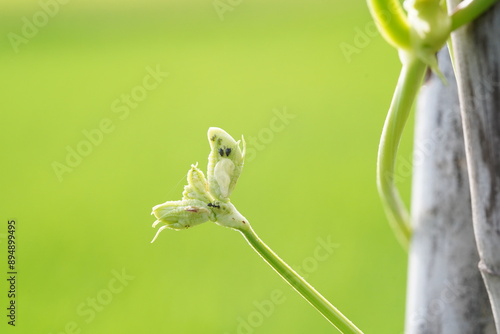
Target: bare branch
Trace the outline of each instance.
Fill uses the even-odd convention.
[[[406,334],[468,334],[472,333],[495,334],[495,328],[486,290],[477,266],[479,259],[473,232],[469,188],[457,89],[447,49],[439,53],[439,65],[448,82],[445,86],[437,76],[432,75],[422,89],[418,100],[413,165],[414,172],[412,202],[412,219],[414,232],[409,254],[408,295],[407,299]]]
[[[481,261],[480,269],[487,288],[494,315],[497,331],[500,332],[500,268],[500,38],[500,3],[496,3],[491,9],[472,23],[454,32],[452,36],[465,140],[466,151],[471,190],[474,231]],[[459,0],[448,0],[449,7],[453,8],[458,4]]]

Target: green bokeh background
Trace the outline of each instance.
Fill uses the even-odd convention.
[[[366,333],[402,333],[404,317],[406,256],[391,234],[376,192],[374,173],[379,135],[399,70],[397,55],[379,36],[359,36],[372,27],[364,1],[259,0],[234,2],[221,20],[211,0],[141,1],[71,1],[59,7],[58,13],[15,53],[8,39],[9,33],[21,34],[23,16],[30,19],[41,10],[38,1],[3,0],[0,6],[1,175],[0,228],[0,310],[7,306],[5,234],[9,218],[18,221],[18,311],[16,328],[8,327],[2,310],[1,333],[237,333],[335,333],[327,321],[290,288],[248,247],[239,233],[208,223],[184,232],[164,231],[153,245],[149,243],[153,236],[151,207],[164,201],[180,199],[189,164],[197,162],[204,170],[209,148],[205,133],[210,126],[222,127],[236,137],[257,138],[262,147],[246,166],[231,199],[265,241],[294,267],[309,263],[308,280]],[[60,182],[53,168],[54,161],[65,163],[68,146],[74,149],[86,138],[82,131],[95,129],[103,119],[111,119],[114,127],[71,172],[64,173]],[[158,67],[170,75],[123,119],[112,111],[112,103],[141,83],[149,68]],[[91,320],[77,309],[90,309],[89,300],[107,297],[114,271],[124,271],[134,278],[119,292],[110,294]],[[283,293],[284,302],[278,305],[249,331],[239,328],[242,319],[256,323],[257,304],[269,299],[273,290]],[[319,238],[332,240],[337,246],[328,259],[313,263]],[[282,130],[265,137],[278,109],[294,116]],[[402,156],[410,157],[411,130],[403,141]],[[360,48],[348,58],[341,51],[342,42]],[[404,174],[403,195],[408,199],[409,179]]]

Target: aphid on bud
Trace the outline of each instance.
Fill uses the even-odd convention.
[[[242,148],[239,141],[235,141],[228,133],[221,129],[212,127],[207,131],[211,150],[209,155],[207,179],[195,163],[187,173],[187,183],[182,194],[182,201],[169,201],[155,206],[152,213],[156,219],[152,227],[162,224],[158,230],[152,242],[156,239],[160,232],[165,229],[182,230],[201,224],[207,221],[213,221],[220,225],[236,229],[240,229],[246,225],[245,219],[228,199],[235,186],[244,164],[245,148],[245,142],[242,137]]]
[[[221,201],[227,202],[230,195],[235,186],[244,164],[245,146],[245,142],[242,137],[242,149],[240,146],[240,141],[236,141],[226,132],[219,128],[213,127],[208,130],[208,136],[211,149],[208,161],[208,171],[207,175],[208,179],[209,192],[217,199]]]

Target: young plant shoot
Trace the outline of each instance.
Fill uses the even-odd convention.
[[[425,71],[429,68],[444,79],[440,73],[435,53],[444,46],[452,31],[473,20],[492,5],[496,0],[474,0],[466,1],[449,16],[441,0],[407,0],[403,8],[399,0],[367,0],[370,11],[379,30],[386,40],[398,50],[402,64],[402,68],[383,129],[379,147],[377,166],[377,182],[380,195],[393,229],[402,245],[407,249],[411,236],[410,216],[404,205],[394,184],[394,174],[397,151],[405,124],[422,82]],[[256,234],[247,220],[230,201],[230,196],[242,171],[245,157],[245,139],[236,141],[226,131],[213,127],[208,130],[208,138],[211,149],[208,160],[207,178],[196,165],[192,165],[187,175],[187,184],[184,188],[181,201],[169,201],[155,206],[152,213],[156,219],[152,227],[160,226],[152,242],[156,240],[161,231],[165,229],[180,230],[186,229],[208,221],[239,231],[255,251],[286,281],[336,328],[344,334],[363,333],[326,299],[270,249]]]
[[[226,132],[219,128],[213,127],[208,130],[208,138],[211,149],[208,159],[208,174],[206,178],[202,171],[196,165],[192,165],[187,175],[187,184],[184,188],[182,200],[170,201],[155,206],[152,213],[156,219],[152,227],[161,225],[152,241],[156,240],[160,232],[165,229],[180,230],[186,229],[208,221],[239,231],[256,252],[287,282],[314,307],[335,327],[342,333],[349,334],[362,333],[359,329],[306,281],[270,249],[257,235],[252,228],[249,222],[236,208],[231,202],[229,197],[234,189],[243,167],[245,156],[245,140],[236,141]]]
[[[452,15],[448,15],[444,3],[439,0],[408,0],[404,2],[404,11],[399,0],[367,0],[368,7],[379,31],[386,41],[397,49],[402,63],[402,68],[384,125],[379,146],[377,165],[377,185],[381,199],[390,223],[397,238],[405,249],[407,249],[412,235],[410,220],[410,215],[405,206],[394,183],[394,173],[398,148],[405,124],[421,85],[425,71],[429,68],[444,81],[437,62],[436,54],[445,44],[453,30],[473,20],[493,4],[495,0],[476,0],[464,1],[464,5],[456,9]]]

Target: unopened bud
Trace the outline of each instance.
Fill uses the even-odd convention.
[[[205,202],[213,202],[213,198],[208,192],[208,184],[206,179],[202,171],[196,165],[192,165],[190,170],[188,172],[187,179],[188,185],[184,186],[183,196],[182,200],[189,199],[194,199],[199,200]]]
[[[199,200],[191,199],[192,200],[172,201],[168,201],[162,204],[156,205],[153,209],[152,213],[157,220],[153,223],[153,227],[155,227],[159,224],[165,224],[160,227],[152,241],[153,243],[161,231],[167,228],[175,230],[182,230],[205,222],[209,220],[214,220],[213,213],[207,208],[205,203]]]
[[[208,160],[208,179],[209,191],[216,199],[227,202],[230,195],[234,188],[241,173],[244,164],[245,146],[245,142],[242,137],[242,141],[243,150],[240,146],[240,141],[236,141],[226,132],[220,128],[212,127],[208,130],[208,137],[211,148]]]

